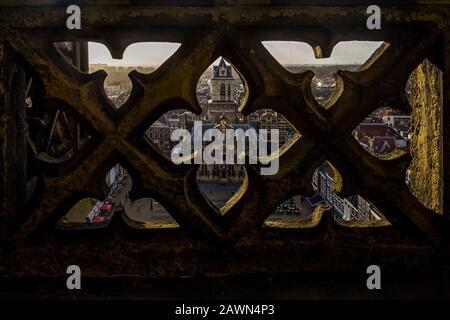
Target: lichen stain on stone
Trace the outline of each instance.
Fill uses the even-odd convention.
[[[411,153],[413,159],[410,166],[410,178],[411,184],[410,189],[414,196],[424,205],[428,208],[436,212],[442,212],[441,203],[440,144],[441,135],[440,124],[440,114],[442,106],[442,72],[437,69],[430,61],[426,60],[413,72],[411,79],[411,93],[410,102],[413,108],[412,117],[412,128]]]

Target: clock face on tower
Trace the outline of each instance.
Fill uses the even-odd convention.
[[[226,76],[227,74],[227,70],[225,68],[221,68],[220,71],[220,76]]]

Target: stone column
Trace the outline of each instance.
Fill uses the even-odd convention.
[[[26,149],[26,125],[25,97],[26,81],[25,72],[20,65],[13,60],[12,53],[0,38],[0,238],[1,258],[5,258],[14,221],[22,210],[26,201],[27,190],[26,185],[27,180]],[[0,267],[4,264],[0,261]]]
[[[410,188],[412,193],[418,198],[420,202],[433,211],[440,213],[442,212],[442,193],[443,188],[441,155],[441,144],[450,133],[447,128],[450,124],[446,119],[448,116],[442,106],[442,72],[426,59],[413,73],[410,79],[409,88],[410,92],[410,103],[413,109],[412,114],[412,121],[411,125],[412,135],[410,151],[413,158],[410,167]],[[443,132],[441,126],[441,112],[444,111],[442,116]],[[444,154],[450,150],[444,146]]]

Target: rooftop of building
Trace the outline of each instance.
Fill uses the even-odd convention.
[[[397,145],[395,137],[387,136],[375,136],[372,140],[370,145],[373,150],[378,153],[388,153],[396,149]]]
[[[232,66],[226,63],[224,58],[221,58],[219,65],[215,66],[213,64],[213,75],[212,79],[234,79],[232,73]],[[223,70],[225,71],[222,75],[221,70]]]

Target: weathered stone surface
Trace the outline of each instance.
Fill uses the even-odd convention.
[[[413,73],[410,79],[409,87],[410,93],[410,103],[413,109],[412,116],[412,129],[411,154],[413,158],[410,168],[410,184],[411,191],[425,206],[434,211],[439,213],[442,211],[441,204],[442,200],[441,159],[440,149],[441,137],[442,87],[442,72],[426,59]]]
[[[426,56],[432,54],[440,32],[448,32],[448,9],[435,6],[383,7],[383,21],[390,27],[374,32],[361,27],[365,13],[364,6],[342,7],[268,7],[149,8],[130,5],[126,7],[83,6],[83,29],[79,32],[69,32],[64,29],[66,14],[60,7],[47,7],[24,10],[13,7],[0,11],[0,33],[41,80],[47,100],[76,116],[82,125],[92,127],[95,144],[67,166],[40,168],[42,179],[42,194],[26,220],[9,239],[14,245],[6,273],[10,276],[64,277],[67,264],[73,261],[81,266],[85,277],[120,276],[164,278],[169,277],[255,273],[287,273],[311,271],[348,270],[359,272],[374,261],[401,271],[407,268],[440,270],[449,265],[449,252],[436,245],[448,240],[448,232],[442,229],[443,224],[413,197],[404,183],[404,173],[411,158],[383,160],[372,157],[352,138],[351,132],[366,116],[379,107],[379,101],[400,101],[398,96],[410,71]],[[193,112],[200,112],[195,95],[195,87],[202,72],[220,55],[227,57],[241,72],[250,90],[245,113],[268,106],[281,113],[302,133],[302,137],[283,155],[279,172],[276,176],[262,177],[250,166],[246,191],[222,218],[195,189],[195,167],[175,167],[142,141],[141,128],[146,128],[165,111],[182,106]],[[136,91],[131,96],[128,107],[117,113],[111,108],[98,89],[103,83],[105,73],[86,75],[67,68],[47,44],[51,41],[84,41],[98,38],[108,44],[114,57],[120,57],[129,43],[143,41],[171,41],[183,43],[179,50],[156,75],[130,74]],[[339,99],[327,110],[318,105],[310,93],[312,73],[290,75],[260,46],[263,38],[306,42],[320,47],[326,57],[337,41],[368,40],[390,42],[389,48],[366,69],[356,73],[342,72],[343,90]],[[180,228],[162,230],[129,228],[117,214],[109,226],[100,230],[55,231],[54,226],[64,212],[64,207],[77,197],[102,197],[105,173],[116,163],[123,165],[133,178],[132,200],[155,196],[179,223]],[[296,228],[263,228],[263,222],[281,201],[294,194],[310,195],[313,171],[328,158],[343,175],[344,191],[364,196],[384,212],[389,212],[392,225],[374,228],[342,226],[335,222],[329,212],[315,214],[310,221]],[[439,143],[430,133],[437,134],[439,125],[423,109],[415,108],[418,129],[417,154],[419,173],[413,180],[424,188],[413,191],[431,208],[438,208],[439,200],[433,198],[438,188],[435,175]],[[417,101],[434,100],[427,93],[434,85],[427,81],[427,69],[417,81]],[[5,178],[4,164],[0,164],[0,180]],[[0,106],[0,120],[5,121],[5,111]],[[2,140],[2,150],[13,139]],[[427,172],[432,172],[429,184],[425,182]],[[422,145],[429,142],[431,146],[423,151]],[[425,185],[429,185],[430,194],[424,193]]]

